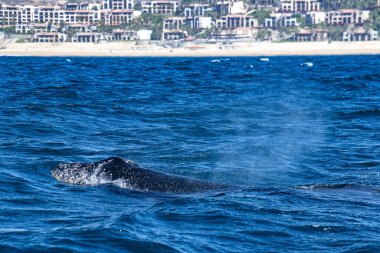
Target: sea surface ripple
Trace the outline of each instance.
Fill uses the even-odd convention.
[[[289,252],[380,252],[380,56],[363,56],[287,57],[270,57],[267,62],[255,57],[224,58],[182,58],[0,57],[0,252]],[[68,185],[51,178],[50,170],[60,162],[101,160],[110,156],[118,156],[130,159],[144,167],[205,180],[240,185],[237,190],[182,195],[134,192],[109,185],[94,187]]]

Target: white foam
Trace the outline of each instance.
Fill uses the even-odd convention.
[[[0,230],[0,234],[5,233],[26,233],[31,231],[26,230],[28,229],[14,228],[1,228]]]
[[[260,61],[267,62],[269,62],[269,58],[260,58]]]
[[[129,180],[122,179],[119,179],[112,181],[112,184],[121,188],[129,189],[133,190],[135,188],[130,184]]]
[[[314,64],[311,62],[306,62],[300,65],[303,65],[301,66],[313,67]]]
[[[110,161],[107,160],[100,163],[93,169],[87,169],[82,167],[81,163],[70,163],[61,165],[61,169],[52,171],[52,176],[61,181],[73,184],[85,185],[90,186],[95,186],[109,184],[117,186],[121,188],[129,189],[134,190],[134,186],[130,182],[128,179],[124,179],[120,178],[112,181],[112,174],[106,173],[103,169]],[[128,160],[125,162],[134,164],[132,161]]]

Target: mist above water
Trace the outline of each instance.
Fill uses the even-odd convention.
[[[3,57],[0,62],[0,171],[0,218],[0,251],[118,252],[122,251],[171,252],[203,252],[207,251],[270,252],[281,250],[285,252],[309,251],[378,251],[379,225],[379,157],[379,103],[380,93],[379,56],[301,57],[271,57],[267,62],[255,57],[223,58],[105,58],[61,58]],[[50,170],[61,162],[92,162],[116,155],[131,160],[143,167],[204,180],[242,185],[240,189],[205,194],[169,195],[130,191],[111,184],[90,187],[65,184],[52,178]],[[311,61],[312,66],[302,65]]]

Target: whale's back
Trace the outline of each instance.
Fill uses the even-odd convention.
[[[187,193],[222,189],[228,187],[227,185],[219,184],[191,178],[169,174],[157,171],[142,168],[134,162],[117,157],[110,157],[110,158],[92,163],[62,163],[52,170],[52,176],[61,181],[72,184],[89,185],[112,184],[116,184],[124,188],[139,191],[171,192],[176,193]]]

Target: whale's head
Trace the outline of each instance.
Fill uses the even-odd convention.
[[[121,179],[126,179],[131,168],[138,167],[137,165],[130,161],[126,161],[121,158],[116,157],[112,157],[98,162],[92,163],[81,163],[77,162],[73,163],[61,163],[53,169],[52,169],[51,173],[53,177],[60,181],[71,184],[88,185],[96,185],[108,183],[111,183],[116,180]]]

